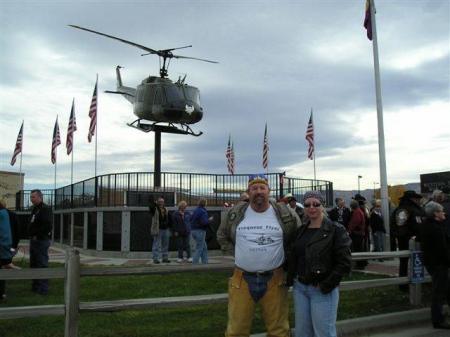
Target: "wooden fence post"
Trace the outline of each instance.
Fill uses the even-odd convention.
[[[65,270],[66,268],[65,283],[65,337],[77,337],[78,333],[77,320],[78,316],[80,299],[79,300],[80,282],[80,256],[78,250],[70,249],[66,251],[66,263]]]
[[[422,301],[421,300],[421,283],[411,283],[410,286],[410,304],[417,307],[421,305]],[[420,249],[420,243],[416,242],[415,240],[411,239],[409,242],[409,249],[412,256],[412,251],[419,251]],[[410,265],[409,271],[408,272],[410,280],[412,280],[413,274],[412,268],[414,267],[414,262],[412,258],[413,257],[410,257],[409,261]]]

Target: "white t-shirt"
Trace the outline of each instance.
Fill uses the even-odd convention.
[[[285,259],[283,245],[283,232],[281,227],[278,222],[274,209],[271,204],[268,210],[260,213],[256,212],[249,206],[246,211],[243,220],[238,226],[236,232],[235,261],[237,267],[250,272],[263,271],[267,271],[275,269],[283,264]]]

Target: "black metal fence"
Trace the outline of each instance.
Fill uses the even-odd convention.
[[[241,193],[247,190],[248,174],[227,175],[188,173],[175,173],[161,172],[161,186],[154,186],[154,172],[136,172],[134,173],[124,173],[110,174],[99,176],[53,190],[54,189],[41,190],[44,196],[44,202],[50,205],[55,209],[64,209],[106,207],[141,206],[148,206],[149,201],[160,196],[164,197],[166,206],[176,206],[182,199],[190,205],[195,205],[199,198],[207,198],[209,206],[222,206],[226,203],[230,205],[237,202]],[[328,207],[332,205],[333,195],[333,183],[328,181],[284,177],[282,173],[268,173],[267,176],[271,190],[271,196],[277,199],[282,198],[285,194],[290,193],[300,201],[307,190],[320,190],[326,197]],[[30,190],[24,190],[17,193],[16,198],[16,211],[28,210],[31,206],[30,197]]]

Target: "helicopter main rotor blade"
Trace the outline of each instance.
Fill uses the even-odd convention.
[[[158,54],[156,55],[163,56],[160,52],[145,46],[140,45],[136,43],[126,40],[116,37],[106,34],[96,31],[85,28],[78,26],[70,24],[68,25],[71,26],[71,27],[86,31],[100,35],[113,39],[117,40],[122,42],[136,47],[146,51],[149,53],[154,54]]]
[[[208,62],[213,63],[219,63],[217,62],[198,58],[174,55],[170,51],[192,47],[192,45],[182,47],[174,48],[167,49],[158,51],[148,47],[123,39],[103,33],[75,25],[69,24],[69,26],[82,30],[103,36],[131,45],[146,51],[150,54],[156,54],[161,57],[165,59],[174,57],[178,59],[179,58],[190,59]],[[147,54],[142,54],[143,56]]]
[[[182,56],[176,55],[172,55],[172,57],[176,58],[191,59],[196,60],[203,61],[211,63],[219,63],[215,61],[212,61],[204,59],[197,58],[191,57]]]

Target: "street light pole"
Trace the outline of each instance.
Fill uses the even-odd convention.
[[[376,185],[380,184],[378,182],[374,182],[373,197],[375,200],[376,196]]]
[[[360,179],[363,177],[360,175],[358,175],[358,194],[360,194]]]

